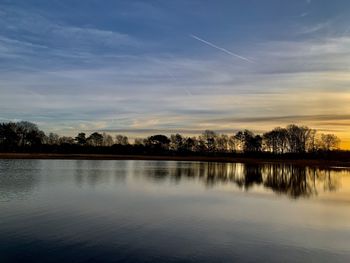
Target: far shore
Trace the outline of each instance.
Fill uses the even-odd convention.
[[[77,160],[152,160],[175,161],[189,161],[212,162],[242,163],[253,164],[276,164],[280,163],[287,164],[291,164],[301,166],[305,166],[337,168],[350,168],[350,161],[319,160],[287,159],[272,159],[245,157],[226,157],[204,156],[171,156],[133,155],[121,155],[99,154],[73,154],[39,153],[0,153],[0,159],[38,159]]]

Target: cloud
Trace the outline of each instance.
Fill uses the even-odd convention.
[[[98,130],[99,132],[120,133],[128,134],[132,134],[133,136],[142,134],[143,135],[165,134],[168,135],[178,133],[186,135],[198,135],[202,133],[206,129],[179,129],[173,128],[175,129],[102,129]],[[235,129],[216,129],[215,132],[227,134],[231,134],[239,130]],[[95,130],[90,130],[93,131]]]
[[[223,122],[227,122],[250,123],[255,123],[259,122],[266,123],[278,123],[309,122],[311,123],[316,122],[320,122],[330,123],[328,122],[337,123],[333,121],[349,121],[347,125],[350,125],[350,114],[345,114],[341,115],[341,114],[318,115],[316,115],[297,115],[275,116],[265,116],[255,117],[235,118],[217,119],[213,121]],[[338,124],[343,124],[346,122],[342,122]]]
[[[95,28],[84,27],[68,26],[53,25],[50,34],[51,32],[52,41],[60,41],[61,45],[68,41],[70,45],[74,45],[74,43],[80,44],[79,49],[80,49],[85,45],[99,44],[106,47],[116,47],[121,45],[125,45],[129,46],[134,45],[138,45],[138,41],[137,41],[128,35],[118,32],[107,30],[103,30]]]
[[[299,34],[310,34],[318,32],[326,29],[330,27],[330,21],[326,21],[328,22],[324,22],[312,25],[306,26],[304,26],[300,29]]]
[[[293,58],[293,54],[286,54],[282,52],[293,43],[280,45],[273,43],[273,47],[264,47],[266,51],[272,49],[277,53],[270,54],[271,65],[262,71],[257,67],[256,72],[227,67],[227,63],[213,58],[192,59],[177,57],[126,57],[102,66],[104,59],[96,61],[98,67],[53,70],[49,68],[45,70],[24,72],[7,72],[0,73],[2,80],[0,88],[3,94],[0,99],[0,109],[3,114],[16,118],[20,117],[47,123],[46,127],[52,126],[59,121],[73,127],[83,122],[88,127],[93,126],[95,121],[102,120],[106,122],[106,128],[136,128],[134,120],[138,123],[138,130],[151,126],[161,129],[165,127],[180,127],[188,129],[203,129],[207,128],[222,129],[235,124],[226,120],[235,116],[238,125],[250,127],[257,125],[256,129],[263,129],[263,121],[247,122],[243,120],[259,113],[268,119],[262,119],[266,122],[278,112],[285,116],[316,115],[322,112],[333,114],[340,111],[346,112],[348,96],[328,91],[329,87],[346,90],[350,80],[347,73],[328,71],[327,67],[322,68],[322,71],[309,73],[292,70],[287,73],[275,73],[274,61],[281,56]],[[190,87],[194,96],[188,96],[183,90],[184,85]],[[164,70],[166,66],[176,77],[172,78]],[[274,123],[294,120],[290,119],[276,119]],[[221,121],[215,121],[215,115],[225,119]],[[145,121],[146,116],[153,116],[150,121]],[[341,104],[345,109],[339,109]],[[282,68],[284,63],[279,63]],[[301,50],[305,49],[300,45]]]
[[[128,34],[114,30],[108,30],[91,25],[76,25],[55,19],[42,12],[35,12],[32,8],[24,9],[19,7],[8,5],[0,5],[4,11],[0,18],[0,24],[4,25],[0,29],[0,57],[7,59],[8,65],[13,60],[22,59],[20,64],[22,68],[31,64],[35,67],[42,65],[45,69],[50,62],[53,66],[52,59],[56,62],[68,64],[86,63],[86,61],[94,60],[97,56],[125,54],[126,49],[137,49],[146,47],[148,42],[143,40],[141,45],[138,39]],[[14,64],[19,65],[18,61],[13,61]]]

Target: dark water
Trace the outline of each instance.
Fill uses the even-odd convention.
[[[0,262],[219,262],[350,262],[350,171],[337,168],[326,170],[296,167],[288,165],[254,165],[187,162],[141,161],[81,161],[39,160],[0,160]]]

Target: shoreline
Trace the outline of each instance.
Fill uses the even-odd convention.
[[[63,154],[31,153],[0,153],[0,159],[32,159],[55,160],[137,160],[182,161],[218,162],[236,163],[255,164],[290,164],[300,166],[326,167],[333,168],[350,168],[350,161],[317,160],[305,160],[299,159],[295,160],[291,159],[275,159],[247,157],[225,157],[203,156],[160,156],[138,155],[122,155],[100,154]]]

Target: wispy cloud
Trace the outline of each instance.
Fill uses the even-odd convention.
[[[192,34],[189,36],[205,44],[223,52],[232,56],[238,58],[247,62],[254,63],[256,62],[252,60],[237,54],[230,51],[224,48],[218,46],[197,36]]]
[[[70,45],[74,45],[73,41],[77,41],[77,44],[86,45],[96,44],[98,43],[103,45],[101,46],[116,47],[122,45],[134,46],[138,44],[138,41],[127,34],[120,33],[115,31],[98,29],[97,28],[85,27],[67,26],[53,25],[51,31],[52,37],[61,42],[62,44],[68,40]],[[81,45],[79,48],[81,49]]]
[[[349,121],[347,125],[348,127],[350,124],[350,114],[334,114],[322,115],[316,114],[314,115],[297,115],[275,116],[269,116],[255,117],[235,118],[221,119],[217,119],[218,122],[225,121],[235,122],[242,123],[254,123],[259,122],[268,123],[272,122],[274,123],[278,122],[282,123],[291,122],[289,123],[298,122],[318,122],[320,121],[328,123],[330,121]]]
[[[326,21],[326,22],[319,23],[312,25],[302,26],[299,32],[301,34],[310,34],[322,31],[328,29],[330,25],[330,21]]]

